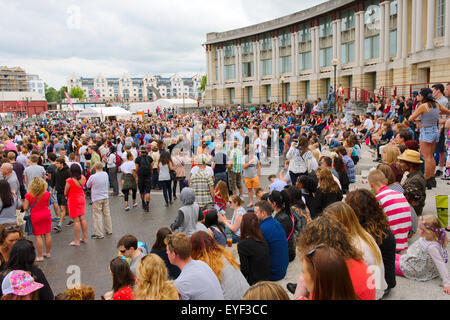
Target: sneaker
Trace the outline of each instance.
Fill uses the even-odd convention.
[[[134,207],[132,208],[135,208],[139,205],[136,203],[135,202],[132,206]]]
[[[441,180],[450,180],[450,175],[449,177],[443,176],[445,177],[441,177]]]
[[[59,225],[58,225],[53,228],[53,229],[58,232],[61,232],[62,230],[61,226]]]
[[[439,176],[443,175],[443,171],[442,171],[438,169],[435,173],[435,177],[439,177]]]
[[[73,224],[74,223],[73,220],[71,220],[65,225],[68,226],[69,226]]]
[[[102,239],[105,237],[103,236],[98,235],[94,234],[90,237],[93,239]]]
[[[107,237],[108,236],[112,235],[112,232],[106,232]]]
[[[53,222],[59,222],[60,218],[56,217],[55,217],[50,220]]]
[[[125,211],[129,211],[130,209],[130,207],[128,205],[126,208],[125,206]]]

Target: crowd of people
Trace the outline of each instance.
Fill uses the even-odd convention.
[[[450,127],[448,103],[450,84],[421,89],[412,98],[396,97],[371,101],[363,115],[356,114],[351,99],[335,114],[318,99],[312,107],[309,102],[253,106],[247,110],[225,107],[215,107],[193,113],[159,112],[143,120],[93,122],[89,120],[45,119],[33,123],[10,125],[0,131],[0,275],[2,300],[36,299],[86,300],[95,299],[96,294],[90,285],[80,284],[55,296],[38,263],[53,256],[51,231],[60,232],[68,225],[73,227],[74,239],[69,245],[77,247],[91,239],[100,240],[113,234],[109,197],[123,197],[123,211],[138,207],[138,191],[143,212],[158,214],[160,210],[151,206],[152,190],[162,190],[165,207],[177,206],[177,214],[172,224],[159,227],[150,250],[132,234],[125,235],[116,243],[120,254],[109,262],[112,290],[100,295],[105,300],[289,299],[288,292],[297,300],[382,299],[396,286],[396,276],[424,282],[441,276],[445,293],[450,294],[450,279],[447,267],[447,227],[431,212],[424,212],[426,190],[436,187],[435,175],[450,180],[450,149],[446,134]],[[370,189],[350,188],[357,180],[356,168],[362,157],[362,148],[370,148],[379,163],[367,176]],[[288,283],[284,289],[276,282],[285,278],[288,266],[297,258],[303,263],[296,283]],[[86,209],[92,205],[92,234],[88,236]],[[34,236],[34,242],[26,239],[25,234]]]

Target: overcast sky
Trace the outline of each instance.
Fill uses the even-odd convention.
[[[120,77],[124,72],[131,76],[142,76],[148,73],[155,75],[169,75],[175,73],[187,76],[197,73],[205,73],[206,57],[202,45],[206,40],[206,34],[210,32],[220,32],[243,27],[287,15],[324,2],[325,0],[310,1],[302,0],[186,0],[128,0],[124,1],[108,0],[71,1],[51,0],[0,0],[0,65],[23,67],[27,73],[37,74],[49,85],[59,89],[74,72],[78,76],[93,77],[99,74],[109,77]]]

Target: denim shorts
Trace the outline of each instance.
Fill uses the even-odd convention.
[[[419,141],[421,141],[429,143],[439,142],[439,130],[437,126],[433,126],[429,127],[421,127],[420,130],[420,134]]]

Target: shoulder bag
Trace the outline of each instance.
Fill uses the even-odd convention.
[[[33,235],[33,229],[31,219],[31,211],[35,205],[40,199],[40,196],[26,212],[23,219],[25,220],[25,228],[24,228],[27,235]]]

